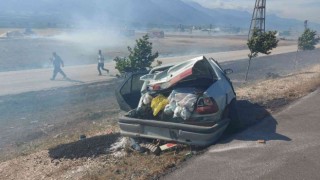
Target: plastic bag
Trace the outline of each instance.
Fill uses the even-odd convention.
[[[152,96],[147,93],[143,95],[143,101],[142,99],[143,103],[143,104],[147,105],[150,104],[153,98]]]
[[[164,113],[167,115],[173,115],[174,110],[171,106],[170,104],[167,104],[164,109]]]
[[[189,94],[183,98],[179,103],[178,101],[179,106],[186,107],[187,109],[188,110],[192,112],[194,110],[194,106],[197,100],[197,95],[191,94]]]
[[[181,118],[185,120],[189,119],[191,117],[192,113],[193,112],[191,112],[185,107],[183,107],[180,113]]]
[[[184,88],[180,89],[177,89],[172,91],[172,92],[168,98],[170,102],[170,107],[167,107],[165,111],[165,113],[169,113],[171,111],[170,110],[174,112],[173,118],[181,117],[182,118],[185,120],[189,119],[191,116],[193,111],[198,97],[195,93],[196,93],[196,89],[192,88]]]
[[[183,107],[177,106],[174,111],[174,112],[173,118],[177,118],[182,116],[181,115],[182,108]]]
[[[159,95],[156,97],[152,99],[151,103],[151,107],[153,111],[153,115],[156,116],[157,116],[157,115],[160,111],[165,109],[165,107],[169,102],[169,100],[164,96],[160,94],[161,95]]]

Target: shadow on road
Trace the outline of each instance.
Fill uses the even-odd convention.
[[[54,81],[66,81],[76,83],[86,83],[83,81],[78,80],[67,78],[66,79],[56,80]]]
[[[66,144],[62,144],[50,149],[49,150],[49,156],[54,159],[59,159],[63,158],[68,159],[74,159],[86,157],[94,157],[105,154],[109,154],[108,153],[107,149],[110,148],[111,144],[115,143],[118,139],[120,136],[119,132],[114,134],[112,134],[97,136],[85,139],[70,143]]]
[[[252,141],[263,140],[267,141],[274,140],[291,141],[290,137],[276,133],[278,123],[276,119],[263,107],[257,104],[254,104],[246,100],[238,100],[237,104],[239,119],[239,123],[231,123],[229,127],[219,143],[227,143],[235,139],[239,140],[248,141]],[[238,134],[235,136],[236,132]]]
[[[68,78],[67,77],[66,81],[77,83],[86,83],[84,81],[76,80]]]

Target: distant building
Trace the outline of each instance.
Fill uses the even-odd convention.
[[[24,32],[22,33],[27,36],[35,35],[35,34],[34,30],[33,32],[31,28],[26,28]]]
[[[147,31],[149,32],[147,33],[150,38],[164,38],[164,31],[160,30],[149,30],[151,31]]]

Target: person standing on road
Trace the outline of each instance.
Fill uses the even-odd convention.
[[[104,56],[102,54],[101,50],[99,50],[98,55],[98,64],[97,68],[100,76],[101,74],[102,76],[101,69],[108,72],[106,73],[109,73],[109,70],[104,68]]]
[[[57,73],[60,73],[65,79],[67,78],[66,74],[62,71],[61,67],[64,67],[64,63],[60,57],[61,56],[58,56],[56,52],[53,52],[53,57],[51,58],[50,59],[53,64],[54,67],[53,74],[52,78],[49,80],[55,80]]]

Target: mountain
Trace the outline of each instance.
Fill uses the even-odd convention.
[[[194,8],[206,14],[211,17],[214,24],[220,26],[224,26],[229,25],[237,27],[249,27],[250,23],[251,16],[248,12],[244,11],[237,10],[221,9],[218,8],[214,9],[206,8],[197,3],[196,3],[192,1],[186,1],[185,3]]]
[[[143,27],[162,26],[195,25],[207,25],[211,24],[217,27],[231,27],[249,28],[251,17],[251,13],[239,10],[223,9],[212,9],[204,7],[197,3],[191,1],[173,0],[82,0],[11,0],[2,3],[0,7],[0,26],[19,26],[23,27],[28,26],[49,26],[58,27],[63,25],[84,26],[90,26],[127,25],[131,25]],[[281,18],[275,15],[267,15],[267,28],[288,29],[303,26],[303,22],[298,20]]]
[[[249,28],[252,16],[252,14],[246,11],[244,11],[233,9],[224,9],[216,8],[214,9],[206,8],[195,2],[186,0],[185,3],[194,8],[210,16],[213,20],[215,25],[222,26],[231,26],[245,28]],[[274,14],[266,14],[266,28],[272,30],[287,30],[291,29],[301,30],[304,28],[303,23],[303,21],[287,18],[282,18]],[[320,25],[316,23],[309,23],[309,26],[314,29],[320,29]]]

